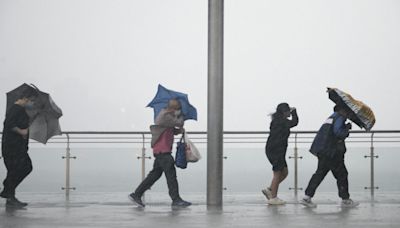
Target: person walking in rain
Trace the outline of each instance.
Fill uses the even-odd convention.
[[[268,159],[272,166],[273,174],[273,178],[270,185],[265,189],[261,190],[268,200],[268,204],[273,205],[281,205],[286,203],[277,196],[279,185],[286,178],[288,174],[288,170],[286,160],[285,158],[288,145],[288,138],[290,134],[290,129],[294,127],[298,124],[298,117],[297,112],[295,108],[290,108],[287,103],[281,103],[276,107],[276,112],[272,114],[272,120],[270,126],[270,134],[267,141],[265,149],[266,155]],[[288,119],[291,115],[292,117],[290,120]]]
[[[27,206],[29,204],[19,201],[15,196],[16,187],[32,172],[32,163],[28,153],[29,133],[29,117],[25,109],[33,105],[33,95],[26,92],[18,97],[14,104],[7,110],[4,125],[2,137],[2,154],[7,171],[7,175],[3,183],[4,187],[0,195],[3,198],[7,198],[6,205],[7,207],[22,208]]]
[[[350,199],[348,187],[348,173],[344,161],[344,156],[346,151],[345,140],[349,135],[349,132],[352,127],[351,123],[345,123],[350,114],[344,107],[337,105],[334,108],[334,112],[321,127],[313,141],[310,151],[312,153],[318,157],[318,166],[316,171],[311,178],[305,192],[305,197],[299,202],[307,207],[315,208],[316,204],[312,202],[311,198],[313,197],[318,187],[330,170],[337,181],[339,197],[343,199],[341,203],[342,207],[354,207],[360,204]]]
[[[129,195],[129,199],[141,207],[145,207],[145,206],[141,199],[143,194],[160,178],[163,173],[165,173],[170,196],[172,200],[172,207],[186,207],[191,205],[191,203],[181,199],[179,192],[174,159],[171,153],[174,141],[174,135],[180,134],[184,132],[184,120],[181,111],[181,106],[179,101],[175,99],[169,100],[167,108],[163,109],[156,118],[155,124],[150,127],[152,136],[151,145],[153,150],[153,154],[155,158],[153,168],[148,175],[136,189],[135,191]]]

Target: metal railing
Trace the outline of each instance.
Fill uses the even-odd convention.
[[[144,180],[146,173],[146,160],[152,157],[146,154],[147,148],[150,144],[151,138],[150,132],[119,132],[79,131],[69,131],[53,138],[47,143],[52,144],[66,144],[65,156],[61,157],[65,160],[65,186],[61,189],[65,191],[65,196],[69,199],[70,191],[77,189],[71,186],[70,178],[71,176],[71,159],[76,159],[77,157],[71,155],[71,144],[131,144],[140,145],[141,149],[141,155],[136,158],[141,160],[141,176]],[[375,185],[375,161],[378,157],[375,153],[376,144],[393,144],[397,147],[400,147],[400,131],[395,130],[391,131],[381,130],[383,131],[372,131],[368,132],[362,131],[352,131],[350,136],[346,141],[347,144],[360,144],[369,145],[369,154],[363,157],[370,159],[370,185],[364,188],[370,190],[371,198],[374,199],[375,190],[380,188]],[[288,154],[293,148],[293,156],[289,156],[289,159],[293,159],[294,168],[293,187],[288,188],[294,191],[294,195],[297,196],[299,190],[303,189],[299,187],[298,180],[298,161],[304,157],[299,156],[299,145],[311,144],[316,132],[314,131],[292,131],[289,141],[289,145]],[[224,145],[230,144],[235,145],[239,144],[244,145],[254,145],[258,147],[264,146],[270,132],[264,131],[224,131]],[[187,132],[192,136],[191,139],[196,144],[207,144],[207,132]],[[33,140],[31,143],[36,144]],[[223,159],[227,159],[226,155]]]

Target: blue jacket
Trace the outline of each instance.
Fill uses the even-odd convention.
[[[332,114],[330,118],[332,118],[335,120],[333,124],[333,131],[334,135],[337,139],[344,140],[349,136],[349,128],[348,130],[345,123],[346,121],[348,119],[336,112]]]
[[[321,127],[318,132],[311,146],[310,151],[313,154],[317,156],[327,156],[332,157],[340,153],[345,153],[346,149],[344,141],[349,135],[349,130],[346,126],[345,123],[347,119],[343,116],[336,112],[329,117]]]

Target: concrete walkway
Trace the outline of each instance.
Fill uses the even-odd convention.
[[[157,194],[153,193],[147,195],[146,208],[140,209],[130,203],[127,199],[127,193],[75,193],[67,202],[62,194],[19,194],[20,199],[31,203],[26,210],[6,210],[3,199],[0,204],[0,228],[20,228],[90,227],[103,228],[144,227],[183,227],[187,228],[196,227],[277,227],[281,228],[292,227],[322,228],[335,227],[358,227],[363,228],[374,227],[400,227],[400,200],[399,195],[382,194],[373,201],[364,196],[353,197],[362,203],[359,207],[351,209],[342,209],[339,205],[335,194],[328,194],[320,195],[316,200],[318,207],[314,209],[305,208],[289,195],[281,197],[288,200],[288,204],[284,206],[270,206],[266,205],[262,195],[250,194],[245,194],[225,196],[225,203],[222,210],[207,209],[203,195],[186,195],[185,199],[191,201],[195,204],[187,209],[174,210],[170,207],[170,203],[166,193]]]

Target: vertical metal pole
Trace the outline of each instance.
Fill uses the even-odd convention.
[[[207,140],[207,206],[218,207],[222,207],[223,201],[223,31],[224,27],[223,24],[224,4],[224,0],[209,0],[208,11],[208,105]]]
[[[294,156],[294,188],[294,192],[296,199],[298,195],[298,155],[297,138],[297,132],[295,135],[295,139]]]
[[[146,156],[145,151],[146,153],[145,142],[145,136],[146,135],[142,134],[142,157],[141,155],[142,161],[142,182],[145,178],[145,174],[146,176],[145,169],[145,164]]]
[[[374,132],[371,133],[370,146],[370,153],[369,157],[368,155],[363,156],[366,158],[370,157],[370,187],[365,187],[365,189],[370,189],[371,196],[371,200],[374,200],[374,195],[375,189],[377,189],[380,187],[376,187],[374,182],[375,182],[374,174],[375,172],[374,163],[374,159],[379,157],[374,154]]]
[[[374,157],[375,159],[374,150],[374,133],[372,133],[371,136],[371,143],[370,152],[371,170],[371,176],[370,174],[371,181],[370,179],[371,183],[370,189],[371,191],[371,199],[374,200],[374,192],[375,188],[374,179]]]
[[[145,139],[145,135],[146,134],[142,133],[142,152],[141,156],[142,162],[141,166],[142,170],[141,169],[142,177],[142,181],[144,180],[146,176],[145,177],[146,173],[145,173],[146,171],[145,166],[146,156]],[[145,194],[143,194],[142,198],[145,203]]]
[[[70,192],[70,138],[69,134],[66,134],[67,138],[67,142],[66,157],[65,156],[66,162],[66,182],[65,189],[66,199],[69,200]]]

